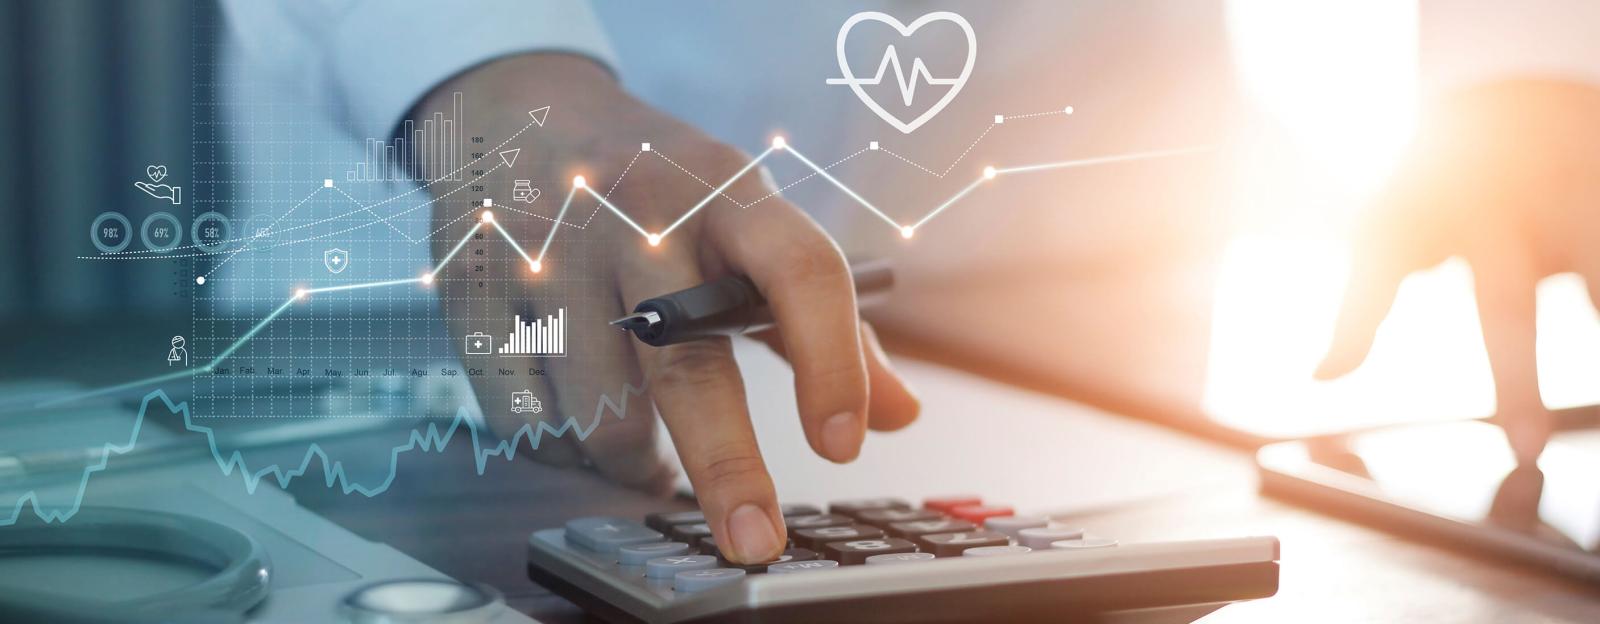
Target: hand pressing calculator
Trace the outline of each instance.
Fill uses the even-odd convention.
[[[1009,506],[985,503],[977,497],[957,496],[925,500],[919,509],[894,497],[831,503],[826,512],[810,505],[783,505],[791,545],[778,560],[756,565],[735,564],[724,557],[701,512],[666,512],[647,515],[642,522],[616,517],[585,517],[568,521],[565,527],[536,531],[529,538],[529,577],[604,620],[616,622],[791,622],[1056,621],[1118,611],[1225,603],[1271,596],[1277,591],[1279,546],[1275,536],[1128,544],[1077,527],[1056,525],[1043,516],[1016,515]]]

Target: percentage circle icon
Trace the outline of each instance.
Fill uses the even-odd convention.
[[[231,226],[228,218],[219,212],[209,211],[196,217],[191,226],[191,238],[199,249],[206,252],[214,252],[223,249],[231,240]]]
[[[148,249],[158,252],[167,252],[178,246],[182,239],[182,226],[178,219],[169,212],[157,212],[148,216],[141,225],[140,236],[143,245]],[[160,222],[166,222],[169,226],[165,228],[157,227]]]
[[[97,216],[90,225],[90,241],[100,251],[104,253],[116,253],[125,249],[131,242],[131,223],[126,216],[114,211],[107,211]],[[111,221],[117,222],[114,224],[107,224]]]

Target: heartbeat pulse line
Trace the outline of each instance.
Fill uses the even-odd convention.
[[[905,74],[895,47],[889,44],[874,75],[870,78],[828,78],[825,84],[834,85],[877,85],[881,84],[887,72],[892,69],[905,106],[912,106],[915,96],[918,83],[925,83],[931,86],[945,86],[956,85],[962,81],[958,78],[934,78],[920,57],[914,57],[910,75]]]
[[[65,508],[53,510],[42,509],[37,490],[30,490],[20,497],[9,518],[0,518],[0,527],[15,525],[31,503],[35,516],[47,523],[65,523],[81,510],[89,483],[94,475],[107,469],[112,457],[134,451],[151,407],[159,401],[172,414],[182,416],[184,430],[205,435],[212,456],[224,476],[240,473],[247,492],[253,494],[268,476],[281,488],[286,488],[296,479],[310,473],[313,459],[321,463],[324,485],[331,489],[337,486],[344,495],[355,493],[370,498],[386,492],[396,480],[401,456],[411,452],[443,452],[455,435],[464,428],[472,444],[476,475],[483,476],[491,458],[499,457],[508,462],[515,459],[518,449],[526,439],[530,451],[537,451],[546,434],[558,438],[571,433],[581,442],[594,432],[609,410],[619,420],[626,417],[629,396],[641,396],[646,388],[625,383],[620,399],[615,401],[602,393],[592,421],[583,425],[569,417],[559,427],[543,422],[523,424],[511,438],[486,447],[479,438],[478,426],[461,407],[448,427],[441,431],[436,423],[429,423],[425,429],[412,429],[406,443],[391,448],[388,475],[375,485],[363,485],[350,480],[342,462],[332,460],[317,443],[310,444],[299,466],[288,469],[276,463],[254,471],[247,466],[241,450],[225,456],[220,448],[214,429],[194,423],[187,402],[176,404],[161,390],[153,391],[144,397],[127,442],[123,444],[106,443],[103,447],[99,461],[84,469],[74,500]]]

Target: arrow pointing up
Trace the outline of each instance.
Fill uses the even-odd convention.
[[[518,148],[499,152],[499,156],[507,168],[509,168],[513,166],[516,159],[520,152],[520,148]]]
[[[543,126],[550,110],[549,105],[541,108],[529,111],[529,115],[533,119],[535,124],[541,127]]]

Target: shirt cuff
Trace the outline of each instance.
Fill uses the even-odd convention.
[[[560,52],[586,56],[610,68],[616,68],[615,56],[588,3],[561,0],[477,0],[469,12],[450,4],[363,1],[341,16],[333,35],[330,63],[331,82],[339,90],[347,125],[359,137],[387,137],[431,89],[468,69],[499,58],[529,52]]]

